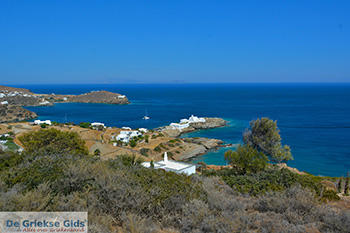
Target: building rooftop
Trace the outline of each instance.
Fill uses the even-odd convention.
[[[164,155],[164,160],[156,162],[154,162],[154,168],[157,169],[163,169],[168,171],[172,171],[177,173],[181,173],[185,170],[189,168],[194,167],[194,173],[196,165],[192,164],[189,164],[181,162],[176,161],[168,160],[167,156],[167,152],[165,152]],[[149,168],[151,167],[151,163],[149,162],[144,162],[143,161],[142,166]]]

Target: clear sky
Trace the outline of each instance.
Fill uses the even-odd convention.
[[[260,0],[225,1],[185,0],[106,1],[74,0],[22,0],[0,0],[0,84],[75,83],[140,83],[225,82],[350,82],[350,1],[325,0],[280,0],[276,1]]]

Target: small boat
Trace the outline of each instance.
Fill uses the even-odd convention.
[[[145,120],[149,120],[150,118],[148,115],[147,109],[146,108],[145,115],[143,118]]]

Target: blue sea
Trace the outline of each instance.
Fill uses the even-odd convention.
[[[290,145],[294,158],[288,165],[316,175],[333,176],[345,176],[350,167],[350,84],[174,84],[170,85],[160,84],[130,84],[116,85],[100,85],[33,85],[21,86],[29,89],[37,93],[80,94],[94,90],[106,90],[127,95],[132,104],[128,105],[89,104],[73,103],[62,103],[47,107],[27,107],[37,113],[40,119],[48,119],[60,122],[90,122],[94,121],[103,122],[110,126],[129,126],[133,128],[141,127],[152,128],[167,125],[172,122],[177,122],[182,118],[187,118],[192,114],[203,117],[221,117],[229,121],[229,127],[207,130],[191,133],[185,136],[197,136],[221,139],[227,143],[237,144],[241,143],[243,130],[248,127],[250,121],[260,117],[267,117],[277,120],[284,144]],[[209,164],[225,165],[223,154],[229,148],[223,148],[196,158],[194,162],[203,161]],[[152,118],[147,121],[141,119],[146,112]]]

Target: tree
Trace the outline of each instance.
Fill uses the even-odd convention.
[[[350,186],[349,188],[350,182],[350,178],[349,173],[348,171],[346,181],[345,182],[344,193],[347,197],[349,194],[349,190]]]
[[[99,149],[96,149],[94,152],[95,157],[96,156],[100,156],[101,152]]]
[[[337,187],[338,193],[342,193],[343,179],[343,177],[340,177],[338,183]]]
[[[137,144],[135,140],[133,139],[131,140],[130,140],[129,144],[131,147],[135,147]]]
[[[258,151],[252,147],[248,145],[241,145],[236,149],[238,150],[234,151],[230,150],[225,153],[225,159],[233,166],[239,169],[243,174],[250,173],[255,173],[259,171],[261,171],[265,169],[268,163],[268,159],[266,155],[263,153]]]
[[[85,146],[85,143],[76,132],[67,132],[58,130],[51,128],[53,129],[41,130],[27,133],[20,137],[19,138],[26,152],[36,154],[44,154],[48,155],[57,154],[87,155],[88,151]]]
[[[90,128],[91,127],[91,123],[87,122],[81,122],[79,125],[80,127],[85,128]]]
[[[243,135],[243,139],[244,143],[254,148],[260,152],[262,152],[271,158],[272,161],[280,163],[280,162],[285,161],[292,160],[293,158],[290,149],[288,145],[282,146],[280,132],[277,126],[277,122],[267,118],[258,119],[250,122],[250,128],[245,131]]]
[[[154,168],[154,164],[153,160],[151,160],[150,165],[151,168]]]

